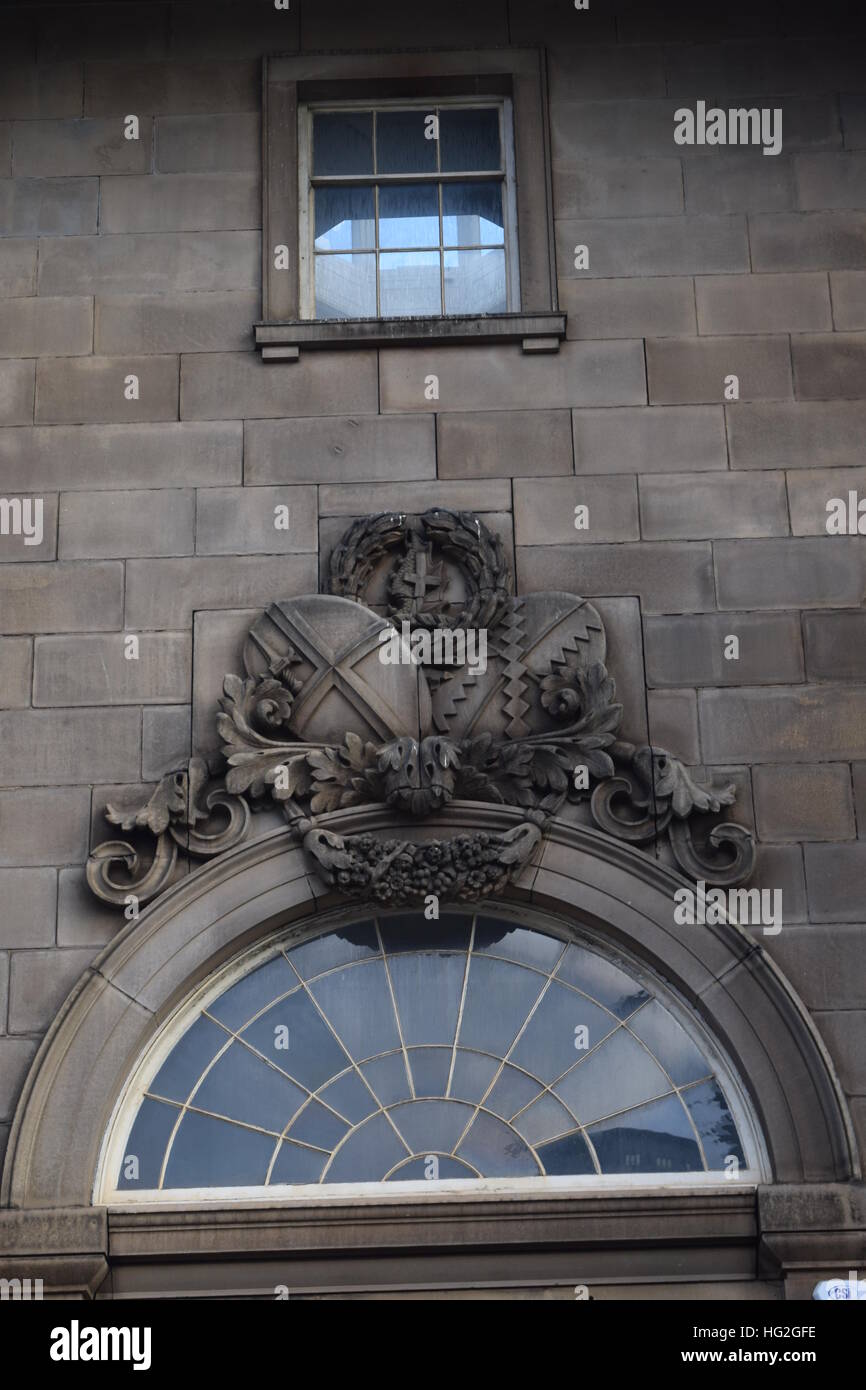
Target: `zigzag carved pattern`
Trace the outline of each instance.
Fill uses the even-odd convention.
[[[507,698],[503,711],[510,717],[504,733],[509,737],[520,738],[529,733],[529,728],[522,716],[530,709],[530,702],[523,698],[527,690],[527,668],[520,659],[524,653],[525,631],[525,618],[521,611],[522,603],[518,599],[503,619],[500,651],[506,662],[503,673],[507,679],[504,691]]]

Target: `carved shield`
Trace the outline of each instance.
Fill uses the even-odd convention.
[[[243,653],[247,673],[254,676],[288,662],[292,676],[303,683],[292,708],[291,727],[306,742],[341,744],[348,730],[369,741],[382,742],[407,735],[418,738],[430,725],[430,694],[422,669],[411,662],[406,649],[404,664],[384,664],[380,633],[393,630],[388,622],[353,600],[323,595],[309,595],[271,605],[252,627]]]
[[[474,677],[464,668],[437,688],[433,701],[434,726],[440,731],[465,736],[489,731],[496,737],[518,738],[551,727],[551,720],[541,704],[540,679],[569,665],[585,668],[605,659],[606,643],[601,617],[589,602],[570,593],[551,591],[514,598],[504,616],[488,636],[487,671]]]

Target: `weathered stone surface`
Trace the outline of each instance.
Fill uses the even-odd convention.
[[[712,160],[688,159],[683,162],[686,212],[693,214],[771,213],[789,210],[794,204],[794,185],[790,160],[778,157],[766,158],[761,154],[749,156],[738,150],[729,154],[716,151]]]
[[[103,180],[100,210],[100,228],[103,233],[154,232],[245,229],[260,227],[262,218],[260,180],[255,174],[147,174]]]
[[[32,639],[23,637],[0,638],[0,708],[17,708],[29,706],[32,675]]]
[[[237,111],[258,112],[261,98],[261,64],[251,61],[173,63],[147,63],[140,56],[133,61],[104,61],[88,64],[85,88],[85,111],[89,116],[142,111],[157,115],[209,113],[218,114]]]
[[[291,554],[316,551],[318,547],[317,500],[315,487],[252,487],[229,489],[203,489],[198,496],[196,522],[196,553],[205,555],[254,554]],[[283,523],[277,509],[288,507],[288,529],[277,529],[278,520]]]
[[[36,239],[22,239],[0,238],[0,295],[6,297],[30,295],[34,293],[36,277]]]
[[[522,354],[518,345],[486,348],[433,348],[420,353],[413,349],[388,349],[380,352],[380,386],[383,412],[411,412],[553,408],[572,406],[631,405],[647,403],[642,343],[622,341],[599,343],[565,342],[557,354]],[[439,379],[439,401],[425,398],[426,380],[431,374]]]
[[[681,213],[683,209],[682,175],[679,159],[637,159],[613,158],[578,162],[566,169],[553,169],[554,214],[558,218],[650,216]]]
[[[26,789],[0,790],[0,865],[32,867],[81,862],[87,857],[89,841],[90,787],[75,786]]]
[[[194,614],[192,734],[192,747],[196,754],[211,752],[221,747],[221,740],[215,726],[215,714],[225,675],[243,671],[243,650],[250,627],[261,616],[258,607],[243,610],[199,611]]]
[[[511,490],[506,479],[492,481],[480,479],[442,482],[403,482],[391,485],[376,483],[355,487],[349,484],[337,484],[322,486],[319,491],[319,512],[321,517],[334,516],[352,517],[386,511],[423,512],[434,506],[485,513],[510,510]]]
[[[840,109],[844,138],[844,143],[847,149],[866,148],[866,95],[855,93],[841,93],[840,100]]]
[[[695,690],[660,691],[651,689],[647,695],[649,739],[653,745],[669,749],[684,762],[691,765],[700,763],[701,757],[696,694]]]
[[[574,410],[573,415],[575,469],[578,474],[623,473],[665,473],[677,470],[726,469],[727,461],[723,408],[719,405],[696,407],[652,407],[598,410]]]
[[[760,845],[755,872],[747,882],[747,886],[782,891],[783,932],[776,936],[766,936],[761,928],[753,929],[755,935],[772,956],[775,944],[785,934],[784,927],[809,920],[802,847],[798,845]]]
[[[162,173],[259,173],[261,166],[261,122],[257,110],[245,112],[228,112],[205,115],[161,116],[156,123],[155,168]]]
[[[737,404],[726,409],[731,463],[732,468],[807,468],[857,465],[863,462],[862,442],[866,425],[866,403],[844,401],[831,403]]]
[[[812,1009],[843,1008],[857,1008],[862,1002],[862,925],[840,925],[800,926],[790,931],[784,931],[772,940],[769,950],[807,1006]]]
[[[104,946],[118,933],[117,909],[100,902],[89,888],[83,867],[76,866],[60,869],[57,915],[57,945],[61,947],[96,948]]]
[[[191,671],[191,641],[189,632],[137,633],[139,654],[137,659],[127,659],[125,634],[119,632],[111,635],[77,635],[73,637],[42,637],[36,639],[34,662],[34,706],[84,706],[138,704],[145,701],[170,704],[189,699]]]
[[[437,417],[438,443],[437,454],[439,478],[486,478],[550,476],[573,473],[571,418],[569,411],[524,411],[444,413]]]
[[[804,847],[807,885],[811,919],[817,922],[837,921],[860,922],[862,917],[863,898],[862,891],[863,876],[866,871],[866,842],[862,840],[847,844],[808,844]]]
[[[55,940],[55,925],[57,894],[57,873],[51,868],[0,869],[0,897],[3,903],[3,912],[0,918],[0,947],[7,949],[52,946]]]
[[[560,278],[574,278],[708,274],[749,271],[749,259],[745,220],[743,216],[679,216],[675,217],[637,217],[624,219],[562,220],[556,224],[557,269]],[[588,247],[589,265],[584,271],[574,268],[575,247],[580,245]]]
[[[339,32],[341,47],[360,50],[381,48],[383,34],[388,34],[389,45],[397,48],[448,45],[466,47],[501,45],[509,42],[508,24],[505,6],[498,0],[479,0],[469,9],[459,0],[442,0],[435,12],[407,10],[400,0],[379,0],[362,15],[351,0],[319,0],[314,10],[304,15],[302,47],[305,52],[327,49],[332,45],[335,32]],[[513,34],[510,41],[519,41]]]
[[[261,312],[260,295],[251,291],[199,291],[186,294],[158,295],[110,295],[96,298],[94,324],[94,350],[98,352],[115,355],[134,354],[143,350],[154,353],[221,352],[250,349],[253,344],[252,325]]]
[[[16,121],[13,154],[13,173],[17,176],[79,176],[146,172],[151,165],[152,121],[148,116],[140,115],[140,139],[126,139],[123,118]]]
[[[240,422],[220,424],[177,423],[83,427],[59,426],[0,430],[0,474],[8,488],[114,489],[175,487],[179,481],[189,486],[227,485],[241,481],[243,436]]]
[[[618,541],[632,541],[640,539],[636,479],[622,475],[612,475],[604,478],[548,478],[543,481],[516,479],[514,483],[514,519],[516,544],[524,546],[561,545],[575,544],[582,545]],[[578,505],[588,507],[588,524],[586,529],[576,529]]]
[[[84,971],[95,953],[92,949],[61,949],[14,952],[12,958],[10,977],[9,1034],[43,1031],[48,1027],[72,987]]]
[[[81,297],[57,298],[43,297],[12,298],[0,303],[0,356],[16,358],[37,357],[47,352],[60,353],[65,356],[90,353],[92,345],[92,300]]]
[[[436,448],[434,420],[424,417],[361,416],[251,421],[245,423],[245,480],[248,484],[285,483],[371,482],[436,477]]]
[[[610,99],[616,96],[635,99],[665,96],[665,52],[660,46],[644,45],[638,48],[617,44],[581,43],[585,32],[582,22],[588,12],[579,15],[576,26],[572,16],[572,29],[564,28],[562,41],[551,50],[549,76],[551,100],[554,104],[566,100]],[[559,16],[555,8],[545,18],[550,26]]]
[[[0,1116],[10,1121],[13,1117],[17,1098],[37,1047],[37,1041],[23,1038],[1,1037],[0,1042]]]
[[[798,193],[798,206],[804,210],[859,209],[866,207],[866,156],[849,153],[802,154],[795,157],[794,164]]]
[[[866,681],[866,611],[844,611],[840,612],[804,613],[803,618],[803,630],[808,678],[818,680],[849,680]]]
[[[142,740],[142,776],[145,782],[153,781],[181,766],[191,756],[190,704],[143,709]]]
[[[121,53],[142,62],[167,56],[167,36],[165,6],[161,3],[141,3],[131,8],[104,0],[103,3],[90,4],[82,14],[64,3],[41,7],[37,15],[37,50],[40,60],[50,62],[74,57],[92,59]]]
[[[833,1060],[842,1086],[847,1094],[862,1096],[866,1091],[866,1009],[854,1010],[837,1010],[830,1012],[814,1012],[815,1022]]]
[[[782,271],[860,268],[866,266],[866,213],[855,211],[814,212],[808,216],[793,213],[757,216],[750,220],[750,240],[753,268],[757,271]]]
[[[35,388],[35,362],[31,360],[8,360],[0,360],[0,426],[18,425],[30,423],[33,419]]]
[[[0,563],[47,561],[55,558],[56,552],[58,498],[56,494],[44,494],[37,498],[30,494],[17,494],[7,493],[0,501],[0,526],[9,528],[7,535],[0,531]],[[39,526],[38,517],[41,502],[42,540],[36,545],[38,532],[32,529]],[[22,528],[20,534],[16,534],[13,528],[20,524]],[[31,534],[25,536],[23,528],[25,522]],[[20,505],[20,523],[15,509]]]
[[[866,763],[856,762],[852,766],[852,781],[858,831],[858,837],[862,839],[866,838]]]
[[[547,589],[566,589],[590,597],[597,595],[639,595],[645,612],[666,612],[687,609],[699,611],[713,609],[715,605],[712,571],[711,549],[708,543],[671,543],[663,546],[649,543],[586,547],[566,546],[519,547],[517,553],[518,588],[524,593]]]
[[[863,398],[866,394],[866,335],[846,335],[835,333],[824,336],[796,336],[792,338],[792,354],[796,395],[802,399]]]
[[[59,554],[61,559],[130,558],[134,556],[159,556],[192,554],[194,549],[195,513],[195,493],[191,490],[157,488],[137,491],[68,492],[62,496],[60,509]]]
[[[16,64],[7,50],[0,101],[0,118],[17,119],[43,119],[81,115],[83,90],[83,66],[81,62],[65,62],[32,64],[22,61]],[[4,26],[4,45],[9,39],[9,23],[7,17]]]
[[[188,559],[135,559],[127,564],[126,621],[131,630],[189,626],[195,609],[206,608],[262,607],[273,601],[275,595],[315,592],[317,586],[315,557],[311,555],[267,556],[196,557]]]
[[[839,330],[851,330],[866,329],[866,271],[840,271],[829,274],[830,286],[833,305],[834,326]]]
[[[828,503],[842,501],[847,511],[849,490],[863,497],[866,493],[866,467],[845,469],[792,470],[787,477],[787,484],[792,532],[796,535],[827,535]]]
[[[648,741],[646,706],[646,689],[642,664],[634,659],[634,654],[642,648],[640,604],[636,598],[623,597],[593,599],[593,605],[600,615],[605,628],[607,643],[606,667],[615,681],[617,702],[623,705],[623,723],[620,731],[624,738],[638,744]]]
[[[38,362],[36,386],[36,423],[84,424],[174,420],[178,418],[179,360],[177,356],[149,356],[142,357],[84,357],[73,359],[46,356]],[[129,376],[137,377],[138,398],[127,399],[127,391],[135,388]]]
[[[822,273],[805,273],[716,277],[697,277],[695,287],[699,332],[703,334],[724,334],[799,333],[824,330],[832,327],[828,282],[828,277]]]
[[[264,363],[257,353],[204,353],[183,355],[181,371],[181,419],[204,419],[260,418],[315,414],[376,413],[378,398],[376,352],[364,350],[348,354],[319,351],[303,353],[298,363]]]
[[[86,178],[10,178],[0,180],[0,235],[25,236],[80,235],[96,233],[99,196],[99,183],[97,177]]]
[[[568,314],[566,334],[569,339],[629,338],[693,333],[695,329],[695,313],[692,280],[686,277],[663,276],[598,280],[561,278],[559,282],[559,307]]]
[[[115,629],[120,625],[123,599],[123,565],[117,562],[68,564],[51,562],[43,564],[10,564],[0,566],[0,630],[6,633],[56,632]]]
[[[83,709],[0,711],[0,783],[7,786],[75,785],[85,775],[92,781],[120,782],[138,776],[140,763],[140,712],[136,709]]]
[[[816,539],[775,539],[744,541],[720,541],[714,546],[719,608],[816,608],[832,606],[859,606],[866,592],[866,558],[856,539],[825,537]]]
[[[197,0],[197,3],[185,3],[178,7],[172,18],[171,52],[178,56],[259,57],[262,53],[294,51],[298,45],[300,22],[300,6],[290,5],[279,9],[269,0],[247,0],[241,11],[231,0]]]
[[[827,841],[853,839],[856,833],[850,769],[848,763],[827,763],[822,765],[760,766],[753,769],[753,785],[759,835],[762,841],[788,841],[792,840]]]
[[[646,540],[776,536],[788,534],[788,524],[785,477],[781,472],[752,474],[719,471],[699,474],[671,473],[639,479],[641,536]]]
[[[65,295],[107,293],[170,293],[203,290],[241,290],[258,288],[261,280],[261,235],[253,231],[217,231],[125,234],[44,241],[41,245],[39,267],[39,295]]]
[[[792,394],[789,344],[786,337],[735,337],[725,338],[677,339],[650,339],[647,343],[647,367],[650,403],[674,404],[681,403],[724,402],[727,376],[734,374],[739,378],[739,399],[744,402],[759,399],[784,399]]]
[[[653,617],[645,619],[644,636],[648,683],[657,687],[738,685],[789,682],[803,680],[803,659],[798,614],[775,614],[726,613]],[[729,636],[739,637],[739,654],[736,660],[724,657]]]
[[[788,687],[706,690],[699,695],[702,738],[705,757],[709,763],[734,762],[806,762],[863,757],[866,752],[866,693],[862,689],[826,686]]]

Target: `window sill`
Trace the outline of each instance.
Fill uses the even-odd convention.
[[[423,317],[287,321],[255,324],[255,341],[265,361],[297,360],[301,350],[367,347],[509,343],[520,342],[524,352],[557,352],[566,330],[566,315],[555,310],[527,314],[517,313],[471,316]]]

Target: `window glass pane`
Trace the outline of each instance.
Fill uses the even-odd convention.
[[[576,1132],[550,1143],[537,1151],[548,1175],[590,1174],[595,1171],[588,1145],[580,1133]]]
[[[528,1146],[522,1141],[513,1128],[491,1115],[478,1113],[466,1137],[458,1146],[457,1155],[476,1166],[485,1176],[499,1177],[538,1176],[540,1169]]]
[[[614,1114],[650,1098],[662,1095],[671,1089],[669,1080],[641,1045],[622,1028],[602,1043],[600,1047],[565,1076],[554,1088],[582,1124]]]
[[[208,1008],[208,1012],[234,1031],[238,1031],[260,1011],[276,999],[300,987],[296,975],[281,954],[252,972],[230,988]]]
[[[310,989],[320,1008],[351,1056],[359,1059],[370,1057],[399,1047],[400,1043],[390,991],[382,961],[362,963],[320,978],[311,984]]]
[[[377,113],[376,145],[377,163],[377,172],[387,174],[433,172],[436,168],[436,139],[426,137],[427,119],[434,112],[419,108],[401,111],[381,111]]]
[[[685,1172],[703,1170],[699,1148],[680,1100],[674,1096],[630,1111],[591,1128],[589,1134],[604,1173],[628,1173]]]
[[[412,184],[379,187],[380,247],[387,248],[437,247],[439,243],[438,189],[436,185]]]
[[[188,1111],[184,1116],[173,1144],[166,1169],[165,1186],[174,1188],[214,1186],[259,1186],[264,1184],[276,1141],[271,1136],[224,1121]]]
[[[563,1134],[574,1128],[574,1118],[562,1104],[550,1093],[546,1093],[513,1120],[514,1127],[534,1146]]]
[[[715,1170],[724,1168],[726,1158],[730,1155],[736,1156],[740,1165],[745,1167],[745,1159],[730,1112],[718,1085],[713,1081],[682,1091],[683,1099],[688,1107],[700,1135],[709,1168]]]
[[[271,1175],[271,1184],[289,1184],[296,1185],[318,1183],[329,1154],[301,1146],[285,1140],[281,1145]]]
[[[594,1047],[617,1026],[616,1019],[578,993],[554,981],[533,1013],[512,1055],[515,1063],[547,1084],[551,1083]],[[576,1033],[577,1028],[585,1028],[587,1033]]]
[[[360,175],[373,173],[373,113],[353,112],[338,113],[316,113],[313,119],[313,171],[315,176],[336,175]]]
[[[374,215],[374,196],[372,187],[349,187],[331,186],[314,189],[315,221],[315,246],[317,250],[352,250],[375,247]]]
[[[315,257],[315,270],[316,316],[321,319],[338,318],[374,317],[376,313],[376,291],[375,258],[373,254],[339,254]]]
[[[389,958],[389,969],[404,1041],[407,1046],[420,1044],[453,1043],[455,1034],[465,970],[465,956],[444,954],[435,956],[409,953]]]
[[[496,170],[502,168],[501,159],[498,108],[450,109],[446,107],[440,113],[441,170],[449,172]]]
[[[446,251],[445,256],[445,314],[484,314],[505,312],[507,308],[505,257],[502,251]]]
[[[450,1179],[471,1179],[479,1176],[475,1169],[449,1155],[436,1155],[437,1161],[435,1169],[431,1168],[427,1156],[413,1158],[390,1174],[388,1181],[414,1181],[425,1180],[430,1181]]]
[[[325,1181],[333,1183],[345,1182],[383,1181],[390,1170],[403,1159],[409,1156],[407,1150],[384,1115],[379,1113],[353,1131],[336,1154],[332,1163],[325,1175]]]
[[[240,1043],[235,1042],[210,1070],[191,1101],[196,1107],[263,1128],[282,1130],[307,1098],[306,1093]]]
[[[471,183],[447,184],[442,187],[444,244],[450,246],[496,246],[504,244],[504,219],[502,209],[502,186],[498,183]]]
[[[118,1188],[150,1190],[158,1187],[162,1163],[168,1141],[181,1112],[178,1108],[162,1102],[146,1099],[142,1103],[129,1137],[121,1163]],[[138,1162],[137,1177],[131,1176],[132,1166],[127,1167],[127,1160],[134,1157]]]
[[[199,1018],[187,1031],[176,1045],[148,1089],[155,1095],[178,1101],[186,1101],[208,1064],[222,1047],[230,1041],[228,1033],[206,1018]]]
[[[408,1056],[416,1097],[445,1096],[451,1067],[452,1049],[443,1047],[415,1047],[409,1049]]]
[[[382,316],[438,315],[442,314],[439,252],[428,251],[419,253],[385,253],[380,256],[380,307]]]
[[[140,1101],[117,1169],[120,1190],[153,1191],[166,1166],[165,1188],[226,1186],[281,1184],[360,1182],[477,1176],[509,1178],[546,1174],[614,1173],[689,1174],[702,1168],[723,1172],[730,1155],[747,1162],[727,1100],[698,1038],[622,966],[586,946],[491,917],[452,913],[434,924],[417,913],[384,914],[377,925],[368,919],[295,947],[285,940],[206,1006],[241,1033],[237,1040],[203,1014],[181,1035]],[[574,1049],[576,1027],[587,1028],[590,1052]],[[297,967],[314,978],[286,993]],[[127,1172],[132,1155],[138,1159],[137,1177]],[[386,956],[378,955],[378,931],[386,943]]]
[[[470,1122],[474,1112],[472,1106],[462,1102],[447,1100],[417,1100],[394,1108],[390,1113],[394,1124],[411,1151],[420,1154],[451,1151]]]

